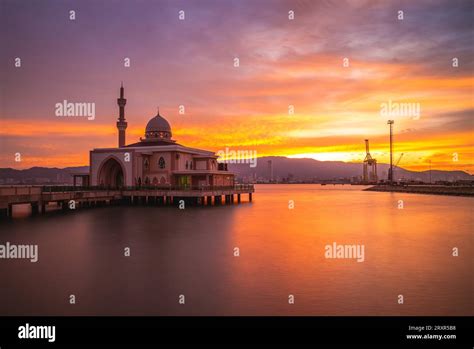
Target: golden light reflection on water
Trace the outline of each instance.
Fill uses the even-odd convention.
[[[288,185],[270,186],[260,185],[253,206],[237,211],[235,219],[240,222],[233,235],[233,244],[240,247],[242,256],[233,263],[232,277],[247,298],[241,311],[255,313],[250,305],[267,300],[269,314],[306,314],[309,307],[316,314],[339,315],[416,314],[437,315],[472,314],[472,265],[468,257],[472,250],[472,198],[463,198],[367,192],[360,191],[360,187],[340,186]],[[365,261],[360,263],[353,259],[325,259],[325,245],[331,245],[335,243],[365,245]],[[452,257],[452,249],[455,245],[464,252],[458,257]],[[288,305],[288,294],[295,294],[295,305]],[[399,306],[396,299],[399,294],[404,295],[405,303]],[[294,201],[294,209],[288,209],[290,199]],[[399,209],[399,200],[403,200],[403,209]]]
[[[14,315],[333,315],[473,315],[473,269],[472,260],[473,198],[372,192],[364,192],[359,186],[279,185],[257,185],[253,203],[216,207],[187,207],[184,211],[171,207],[141,206],[126,206],[85,209],[74,212],[51,212],[46,215],[0,222],[0,241],[34,243],[39,245],[39,263],[5,260],[0,265],[0,274],[9,279],[8,286],[0,288],[1,305],[5,314]],[[335,244],[364,245],[364,261],[325,258],[325,246]],[[76,307],[68,307],[63,298],[72,290],[81,296]],[[186,295],[186,306],[179,305],[176,298],[181,294]],[[131,247],[131,257],[125,258],[123,254],[126,246]],[[459,257],[452,257],[453,246],[459,248]],[[295,295],[295,304],[288,304],[288,295]],[[404,296],[404,305],[397,304],[399,294]],[[234,257],[235,247],[239,248],[240,256]],[[295,207],[289,210],[290,199]],[[47,291],[37,285],[47,285]]]

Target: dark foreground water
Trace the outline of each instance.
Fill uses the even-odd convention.
[[[50,213],[44,216],[18,218],[0,223],[0,243],[39,244],[39,260],[36,264],[25,260],[0,260],[0,315],[311,315],[473,315],[473,251],[472,244],[474,199],[425,195],[369,192],[361,191],[361,187],[304,185],[259,185],[253,203],[216,207],[194,207],[183,210],[167,207],[108,207],[65,213]],[[325,259],[325,245],[340,244],[365,245],[365,262],[348,259]],[[76,296],[76,305],[68,304],[71,293]],[[124,257],[125,247],[131,247],[131,257]],[[452,257],[453,247],[459,248],[459,257]],[[179,304],[179,295],[185,295],[185,304]],[[398,295],[403,295],[405,304],[398,304]],[[239,247],[240,256],[234,257],[234,247]],[[294,295],[294,305],[288,302],[289,294]],[[294,200],[294,209],[289,209],[289,200]],[[399,209],[399,200],[403,200],[403,209]]]

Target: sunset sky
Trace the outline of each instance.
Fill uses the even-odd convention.
[[[370,139],[372,157],[383,163],[388,163],[388,118],[381,115],[381,104],[390,102],[419,104],[421,112],[419,118],[407,116],[395,117],[395,158],[404,153],[400,166],[411,170],[427,170],[430,162],[435,169],[465,170],[473,174],[474,48],[474,1],[377,1],[271,0],[207,1],[21,1],[1,0],[0,131],[0,167],[27,168],[34,166],[59,167],[88,165],[89,149],[117,146],[116,120],[118,116],[117,100],[121,80],[125,88],[128,144],[135,142],[143,135],[146,122],[156,114],[157,105],[172,126],[173,138],[183,145],[218,151],[227,148],[258,151],[258,156],[274,155],[354,162],[362,161],[365,155],[364,139]],[[92,122],[81,116],[59,117],[55,115],[55,104],[63,101],[96,103],[96,117]],[[69,20],[69,10],[76,11],[76,20]],[[178,20],[179,10],[185,10],[185,20]],[[178,114],[179,105],[185,105],[185,115]],[[130,58],[130,67],[124,67],[124,58]],[[21,153],[21,162],[15,162],[15,153]],[[15,67],[16,57],[21,58],[21,67]],[[343,67],[343,58],[348,58],[349,66]],[[458,58],[458,67],[453,67],[453,58]],[[289,114],[289,105],[294,106],[294,115]],[[398,20],[399,10],[403,11],[403,20]],[[294,20],[289,19],[289,11],[294,11]],[[234,66],[234,58],[239,58],[239,67]]]

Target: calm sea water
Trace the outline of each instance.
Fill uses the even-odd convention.
[[[0,315],[31,315],[473,315],[473,199],[467,198],[409,194],[366,192],[355,186],[284,185],[258,185],[253,202],[217,207],[191,207],[184,210],[168,207],[104,207],[67,213],[53,212],[43,216],[18,218],[0,223],[0,243],[39,244],[39,260],[36,264],[23,260],[0,260]],[[352,259],[325,259],[325,245],[339,243],[365,245],[365,261],[360,263]],[[76,295],[76,305],[69,305],[70,294]],[[459,257],[452,257],[453,246],[459,248]],[[131,247],[131,257],[124,257],[125,247]],[[185,295],[185,305],[177,303],[179,295]],[[287,303],[290,294],[295,296],[294,304]],[[403,295],[405,304],[398,304],[398,295]],[[240,256],[234,257],[234,247],[239,247]],[[294,200],[294,209],[289,209],[289,200]],[[403,200],[404,209],[398,209],[399,200]]]

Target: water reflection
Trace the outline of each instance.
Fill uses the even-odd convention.
[[[184,210],[159,207],[106,207],[65,214],[61,212],[0,223],[0,242],[39,243],[39,263],[33,263],[17,260],[0,260],[0,275],[9,281],[0,288],[0,307],[2,314],[179,315],[382,315],[468,315],[473,313],[472,288],[472,198],[365,192],[358,187],[344,186],[288,185],[260,185],[252,203],[222,207],[195,207]],[[325,246],[334,242],[345,244],[364,244],[366,261],[358,263],[354,260],[328,259],[324,257]],[[67,304],[70,293],[76,295],[77,305]],[[459,257],[451,257],[454,245],[461,250]],[[179,294],[185,295],[186,305],[177,304]],[[288,304],[288,294],[295,295],[295,305]],[[397,304],[398,294],[404,294],[405,304]],[[130,247],[131,257],[124,257],[125,247]],[[234,257],[234,247],[239,247],[240,257]],[[398,209],[398,200],[404,200],[404,209]],[[294,203],[294,209],[287,208],[291,199]]]

